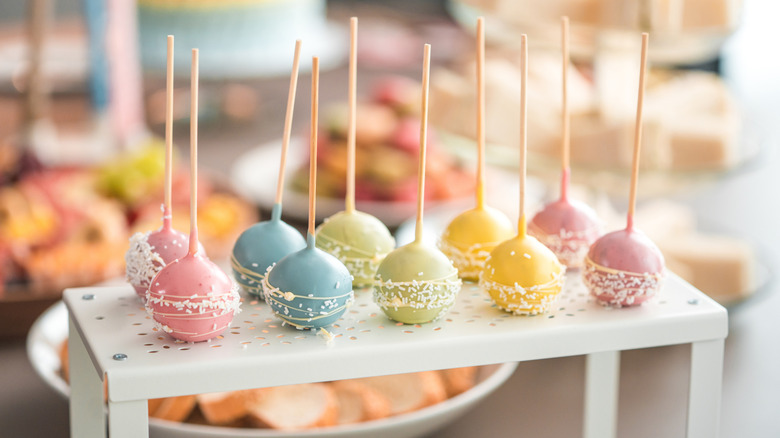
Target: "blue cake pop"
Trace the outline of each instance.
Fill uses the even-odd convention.
[[[304,248],[306,244],[301,234],[292,227],[281,220],[283,187],[286,156],[289,145],[295,96],[296,92],[301,41],[297,40],[296,44],[290,84],[281,155],[279,177],[277,185],[276,201],[273,207],[270,220],[254,224],[240,235],[234,246],[231,259],[231,264],[235,279],[246,292],[259,298],[264,298],[262,287],[264,277],[269,267],[289,254]]]
[[[263,285],[266,301],[277,316],[289,324],[301,329],[314,329],[326,327],[338,320],[354,299],[352,287],[352,277],[345,265],[335,257],[326,252],[316,248],[314,224],[315,220],[317,141],[317,113],[319,74],[318,58],[314,57],[312,61],[312,104],[309,183],[309,216],[306,248],[288,255],[269,268],[264,280]]]

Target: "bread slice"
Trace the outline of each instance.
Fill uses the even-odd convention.
[[[435,371],[363,378],[356,380],[365,384],[382,394],[390,401],[390,414],[395,415],[416,410],[442,401],[447,398],[445,386],[441,375]]]
[[[444,381],[447,394],[448,397],[452,397],[462,393],[468,390],[474,386],[477,373],[479,367],[465,367],[461,368],[447,369],[440,371]]]
[[[354,380],[345,380],[341,381],[335,381],[331,383],[337,399],[339,409],[338,424],[349,424],[383,418],[390,415],[391,408],[389,399],[373,388],[362,382]]]
[[[186,395],[188,396],[171,397],[162,399],[162,401],[150,416],[166,420],[180,422],[185,420],[192,412],[196,405],[196,396],[192,395]]]
[[[335,393],[330,385],[322,383],[311,383],[267,388],[256,390],[253,398],[248,404],[249,418],[256,426],[285,430],[298,430],[336,425],[338,420],[338,404]]]
[[[213,425],[227,425],[233,423],[248,414],[248,404],[253,392],[254,391],[240,391],[224,392],[201,394],[197,396],[198,405],[206,420]]]

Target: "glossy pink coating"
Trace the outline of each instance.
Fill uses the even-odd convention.
[[[606,234],[597,240],[591,247],[587,255],[585,268],[583,272],[583,281],[593,295],[604,303],[617,306],[632,306],[641,304],[653,296],[660,289],[664,271],[664,258],[657,246],[643,233],[635,229],[628,228]]]
[[[532,218],[528,225],[528,232],[553,251],[560,261],[569,268],[578,268],[582,266],[589,247],[594,243],[601,233],[600,223],[594,211],[582,202],[562,198],[548,204]]]
[[[152,281],[147,294],[146,309],[161,329],[176,339],[184,341],[195,342],[207,340],[216,337],[229,327],[234,315],[238,312],[239,300],[237,288],[226,274],[206,257],[202,250],[194,254],[189,254],[165,266]]]

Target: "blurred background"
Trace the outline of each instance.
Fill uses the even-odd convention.
[[[342,210],[344,193],[348,31],[349,16],[359,16],[357,208],[375,215],[403,235],[414,212],[422,43],[432,43],[431,131],[426,191],[430,236],[437,236],[450,218],[473,203],[475,152],[474,28],[478,15],[487,17],[486,81],[489,203],[516,218],[519,99],[519,34],[529,33],[529,207],[534,210],[555,197],[558,191],[561,105],[560,16],[570,16],[572,65],[569,76],[574,194],[595,208],[608,231],[621,226],[626,206],[636,100],[640,31],[651,32],[637,224],[661,247],[670,269],[729,308],[732,333],[728,341],[722,436],[777,436],[780,424],[769,408],[778,400],[780,355],[771,336],[779,329],[772,312],[780,310],[775,278],[780,216],[774,194],[780,170],[777,153],[780,88],[773,25],[780,8],[774,0],[405,0],[390,2],[362,0],[28,0],[0,2],[0,348],[18,378],[1,380],[17,390],[0,397],[0,425],[9,424],[10,436],[67,436],[67,406],[36,377],[25,357],[23,337],[39,313],[60,299],[62,289],[122,278],[128,237],[135,231],[157,228],[162,191],[165,90],[165,36],[176,37],[174,219],[177,229],[187,230],[190,48],[200,48],[200,225],[203,242],[211,256],[226,261],[236,236],[254,221],[268,216],[274,196],[294,39],[304,42],[285,199],[285,220],[301,227],[306,219],[306,173],[311,55],[322,58],[318,220]],[[668,347],[624,353],[620,430],[627,436],[683,436],[687,349]],[[493,428],[499,436],[517,426],[494,419],[513,388],[550,389],[545,417],[564,410],[580,412],[581,358],[522,364],[511,381],[476,410],[436,436],[464,436]],[[541,421],[531,415],[521,421],[537,436],[576,436],[581,420]],[[21,425],[41,404],[51,408],[53,422]],[[643,427],[657,418],[667,418],[663,426]],[[652,415],[639,415],[653,399]]]

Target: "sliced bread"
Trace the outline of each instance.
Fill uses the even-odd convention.
[[[339,410],[338,424],[348,424],[372,420],[386,417],[390,415],[391,408],[389,399],[372,387],[362,382],[354,380],[345,380],[341,381],[335,381],[330,384],[333,388],[338,402]]]
[[[442,376],[437,371],[428,371],[424,372],[373,377],[358,379],[356,380],[367,385],[386,397],[390,401],[391,415],[395,415],[419,409],[445,400],[447,396]]]
[[[249,417],[255,425],[283,430],[298,430],[335,425],[338,420],[338,403],[332,386],[322,383],[312,383],[268,388],[256,390],[253,398],[248,404]]]

